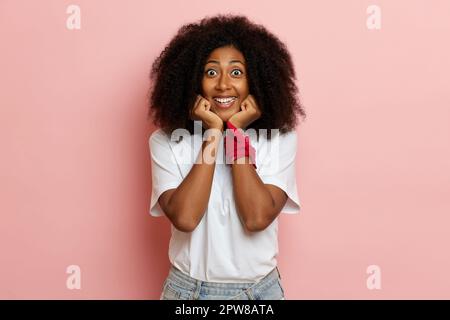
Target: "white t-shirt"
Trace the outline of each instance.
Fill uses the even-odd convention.
[[[193,232],[181,232],[171,225],[172,233],[169,246],[169,259],[172,264],[190,277],[203,281],[229,283],[257,282],[277,266],[278,242],[278,217],[265,229],[258,232],[248,232],[243,226],[236,210],[232,185],[231,166],[225,163],[223,155],[223,136],[220,141],[209,202],[205,214]],[[194,133],[178,143],[165,134],[162,130],[158,129],[151,136],[149,141],[152,171],[152,192],[149,212],[153,216],[163,216],[164,214],[158,202],[158,198],[165,190],[177,188],[190,171],[198,156],[202,143],[202,133]],[[256,170],[263,183],[275,185],[286,192],[288,199],[281,212],[289,214],[299,213],[300,207],[296,181],[296,163],[297,135],[295,130],[284,134],[277,134],[270,140],[262,134],[257,142],[256,135],[250,135],[250,142],[256,150]]]

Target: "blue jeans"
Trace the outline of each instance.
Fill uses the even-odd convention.
[[[277,266],[262,279],[255,283],[229,283],[207,282],[195,279],[183,273],[172,264],[169,273],[164,283],[161,295],[159,300],[285,300],[284,291],[281,283],[281,279]]]

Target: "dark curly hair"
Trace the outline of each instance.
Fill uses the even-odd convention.
[[[263,26],[252,23],[245,16],[225,15],[219,15],[212,17],[206,17],[199,22],[187,24],[181,27],[178,32],[153,63],[150,75],[153,85],[150,89],[148,97],[149,108],[148,117],[153,117],[153,123],[170,136],[171,132],[178,128],[187,129],[192,135],[194,131],[194,123],[189,117],[189,112],[195,102],[195,98],[201,91],[201,86],[205,63],[207,58],[214,49],[231,45],[241,51],[247,63],[247,68],[249,92],[253,95],[261,111],[261,117],[250,124],[246,129],[253,128],[258,134],[258,129],[267,129],[269,140],[271,129],[279,129],[281,133],[285,133],[295,128],[297,124],[297,115],[306,116],[303,108],[297,96],[298,89],[295,83],[296,77],[291,57],[284,43],[271,33]]]

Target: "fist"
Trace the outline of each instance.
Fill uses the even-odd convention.
[[[229,120],[232,124],[238,128],[244,129],[245,128],[260,117],[262,113],[261,112],[257,103],[254,97],[249,94],[242,102],[240,107],[241,111],[238,112],[232,116]]]
[[[198,95],[195,102],[193,107],[190,111],[190,120],[198,120],[202,121],[202,126],[206,129],[214,128],[223,130],[223,122],[221,118],[216,114],[210,110],[211,108],[211,103],[206,99],[200,95]]]

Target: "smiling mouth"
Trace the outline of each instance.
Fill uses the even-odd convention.
[[[225,97],[227,98],[214,97],[213,100],[215,105],[219,108],[223,109],[227,109],[231,107],[237,99],[237,97]]]

